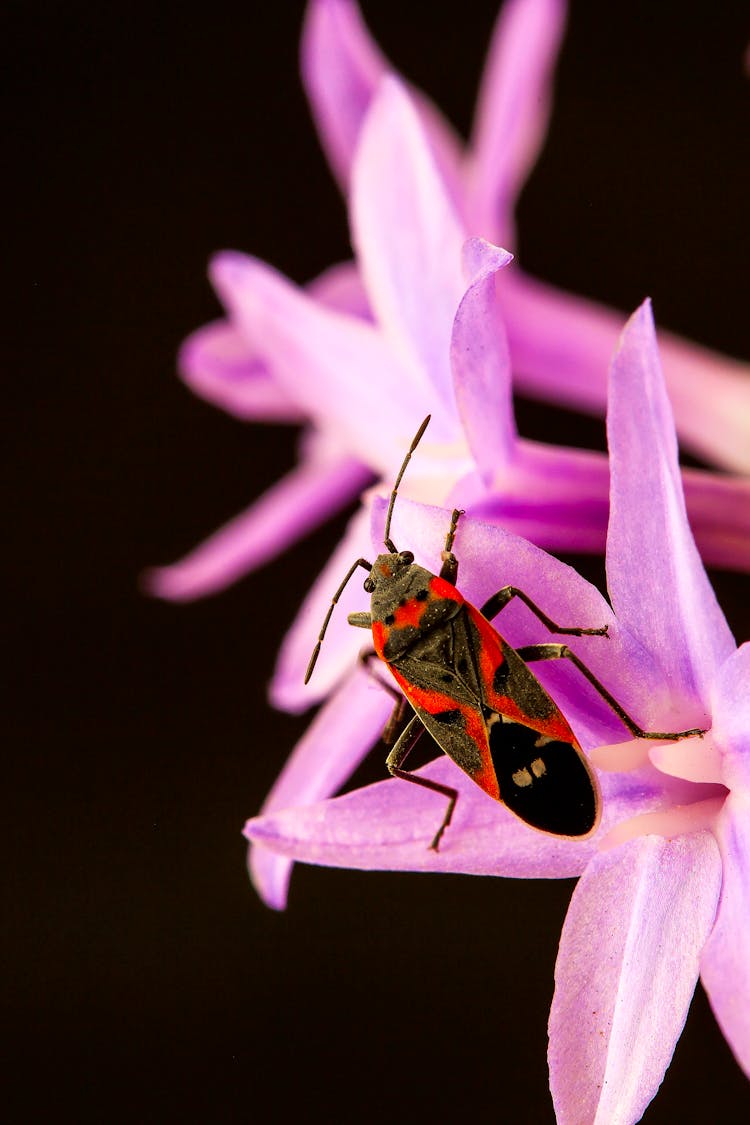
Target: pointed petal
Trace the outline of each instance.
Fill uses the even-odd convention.
[[[464,289],[461,270],[461,251],[465,235],[449,193],[439,171],[418,112],[405,87],[393,76],[383,80],[364,125],[353,171],[352,236],[367,292],[378,321],[396,349],[421,370],[423,394],[436,389],[446,404],[454,403],[449,361],[451,325]]]
[[[515,270],[507,271],[498,282],[516,383],[526,394],[602,415],[606,407],[608,366],[626,315],[544,284]],[[659,331],[659,344],[664,372],[682,444],[702,458],[737,472],[750,473],[750,364],[721,355],[665,331]]]
[[[750,799],[747,794],[732,794],[728,798],[717,822],[716,831],[723,860],[724,873],[721,900],[715,926],[704,950],[701,965],[702,979],[718,1022],[740,1065],[750,1078],[750,877]]]
[[[457,789],[459,794],[451,824],[446,831],[437,853],[428,848],[445,810],[446,798],[396,779],[380,782],[319,804],[281,809],[275,800],[273,810],[248,822],[244,831],[249,838],[281,856],[317,865],[372,870],[399,870],[477,874],[523,878],[561,878],[579,875],[598,854],[598,839],[619,822],[647,807],[658,811],[670,798],[660,785],[656,771],[640,771],[637,776],[602,776],[603,813],[601,830],[592,840],[578,841],[553,837],[529,828],[481,790],[446,757],[440,756],[417,774]]]
[[[510,361],[506,337],[497,302],[495,281],[497,272],[510,262],[512,255],[480,238],[472,238],[463,247],[464,272],[471,281],[461,301],[453,323],[450,351],[456,401],[471,451],[485,482],[489,482],[498,470],[512,459],[516,437],[512,400]]]
[[[341,685],[317,714],[285,765],[263,806],[266,816],[277,809],[293,805],[305,805],[322,799],[337,791],[357,767],[378,738],[394,705],[391,697],[377,686],[364,669],[357,668]],[[260,896],[274,909],[284,909],[292,864],[290,860],[261,847],[250,847],[248,859],[251,877]]]
[[[550,1080],[559,1125],[630,1125],[639,1119],[659,1087],[684,1024],[697,979],[699,956],[714,920],[721,880],[721,863],[712,834],[704,832],[669,841],[647,836],[594,859],[574,892],[562,934],[555,975],[556,987],[550,1017]]]
[[[159,597],[174,601],[189,600],[218,592],[275,556],[357,496],[372,478],[369,469],[354,459],[340,456],[306,460],[273,485],[243,513],[225,525],[181,560],[170,566],[152,569],[144,574],[144,583],[149,592]]]
[[[274,380],[265,363],[253,353],[246,340],[230,322],[220,320],[205,325],[190,335],[184,342],[180,350],[178,365],[183,379],[193,392],[236,417],[269,421],[299,422],[304,420],[304,415],[295,401],[290,398]]]
[[[564,28],[566,7],[562,0],[511,0],[503,6],[493,36],[482,81],[473,133],[469,150],[467,211],[471,219],[471,229],[500,241],[513,241],[513,210],[518,194],[536,159],[546,133],[550,111],[553,72]]]
[[[281,646],[269,692],[271,701],[279,709],[295,712],[303,711],[325,697],[355,664],[359,650],[373,646],[369,632],[349,626],[347,619],[348,612],[367,610],[370,601],[363,591],[364,570],[355,573],[340,597],[330,621],[313,675],[308,685],[304,683],[305,673],[317,638],[334,594],[352,563],[360,557],[369,557],[371,553],[370,514],[368,508],[362,508],[353,517],[344,536],[308,594]]]
[[[671,409],[662,377],[650,305],[647,301],[628,321],[611,366],[607,427],[612,481],[607,554],[608,586],[617,617],[658,659],[674,697],[687,702],[684,725],[699,721],[708,707],[710,683],[721,663],[734,651],[735,644],[700,559],[686,517]]]
[[[377,329],[360,318],[347,315],[321,304],[261,261],[233,252],[222,253],[214,259],[211,269],[213,281],[238,327],[261,346],[279,384],[323,429],[334,429],[364,461],[389,473],[394,459],[402,457],[404,435],[411,437],[424,414],[424,393],[419,373],[399,358]],[[452,436],[443,419],[437,417],[433,428],[435,440]],[[397,454],[392,447],[402,439]]]
[[[333,171],[343,190],[347,189],[354,152],[362,123],[379,80],[390,67],[366,27],[357,4],[344,0],[314,0],[308,6],[302,35],[301,50],[301,68],[304,85],[311,104],[321,143]]]
[[[713,687],[713,740],[721,756],[722,776],[725,784],[732,789],[750,796],[750,642],[746,642],[732,655],[720,669]]]

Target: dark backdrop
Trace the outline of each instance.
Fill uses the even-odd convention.
[[[297,74],[299,6],[215,3],[208,5],[11,4],[6,32],[12,84],[9,177],[20,189],[8,223],[14,250],[5,397],[13,465],[6,511],[11,721],[6,747],[6,926],[10,1079],[3,1092],[4,1119],[149,1122],[326,1120],[333,1122],[480,1120],[550,1122],[544,1049],[555,949],[572,885],[296,869],[288,913],[276,916],[257,901],[246,879],[241,826],[260,802],[306,722],[270,711],[264,693],[278,643],[344,523],[341,519],[220,597],[178,608],[141,597],[136,580],[144,565],[172,560],[245,505],[294,461],[295,433],[288,429],[242,425],[192,397],[174,377],[175,350],[185,334],[219,312],[204,275],[210,252],[229,246],[256,253],[300,281],[348,254],[345,214],[317,145]],[[745,4],[659,5],[640,0],[615,7],[599,3],[574,4],[549,143],[520,205],[522,260],[541,276],[631,310],[649,293],[661,322],[730,353],[747,354],[747,81],[741,65],[749,30]],[[495,3],[372,3],[365,11],[386,52],[466,130]],[[747,1087],[699,991],[674,1061],[646,1122],[747,1120]],[[521,426],[532,435],[602,446],[601,424],[521,404]],[[750,636],[746,579],[717,573],[717,588],[740,640]],[[360,779],[383,777],[383,759],[376,754]]]

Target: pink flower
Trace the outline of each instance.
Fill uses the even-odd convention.
[[[522,388],[588,409],[603,409],[605,370],[622,321],[620,316],[527,278],[494,243],[513,243],[513,203],[543,139],[548,112],[551,71],[562,30],[565,7],[554,0],[513,0],[503,8],[481,88],[476,127],[466,150],[424,95],[407,91],[370,39],[355,4],[345,0],[315,0],[309,6],[303,41],[303,73],[325,149],[347,195],[357,263],[337,266],[302,290],[256,259],[231,252],[216,256],[210,273],[229,316],[198,331],[185,343],[180,361],[185,378],[197,392],[242,418],[307,423],[299,465],[242,514],[177,564],[150,573],[149,586],[158,595],[180,601],[214,592],[269,559],[354,498],[372,481],[391,480],[407,439],[428,409],[434,419],[420,474],[408,483],[413,497],[444,504],[459,485],[463,503],[552,549],[601,550],[606,526],[607,463],[597,455],[518,441],[510,407],[510,367]],[[750,384],[737,363],[664,336],[665,363],[684,440],[691,448],[738,468],[749,468]],[[701,550],[708,563],[742,569],[750,566],[750,484],[693,471],[685,476],[688,511]],[[299,695],[301,662],[341,561],[366,549],[366,515],[363,511],[316,587],[284,648],[272,694],[278,704],[299,709],[314,697]],[[342,672],[330,659],[317,680],[317,695],[323,694]]]
[[[427,848],[442,812],[441,798],[393,779],[338,798],[310,805],[315,789],[338,786],[373,741],[392,701],[359,674],[322,709],[291,760],[265,815],[248,822],[245,835],[254,842],[253,868],[259,891],[272,906],[281,906],[291,860],[346,867],[478,873],[531,878],[580,875],[561,937],[549,1029],[550,1082],[559,1123],[602,1121],[624,1125],[638,1120],[658,1088],[681,1032],[699,974],[726,1039],[747,1074],[750,1066],[750,643],[737,648],[701,563],[686,516],[673,421],[661,370],[649,304],[630,318],[610,370],[608,420],[611,472],[607,575],[612,606],[573,570],[518,537],[467,516],[459,525],[455,547],[461,588],[476,604],[507,582],[520,586],[554,618],[589,626],[609,622],[609,639],[585,637],[570,644],[634,717],[649,729],[710,728],[704,737],[673,743],[624,742],[622,725],[572,667],[535,665],[600,772],[604,817],[595,838],[578,842],[537,834],[488,797],[444,757],[424,768],[424,775],[457,787],[461,795],[438,854]],[[446,511],[398,499],[392,527],[394,541],[434,570],[449,518]],[[523,607],[513,604],[497,624],[515,646],[539,639],[539,626]],[[375,503],[372,550],[381,544],[385,501]],[[298,806],[279,811],[283,797]]]

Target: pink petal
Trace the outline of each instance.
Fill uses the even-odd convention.
[[[341,597],[331,618],[313,675],[308,685],[304,683],[306,669],[333,595],[353,562],[360,557],[371,558],[370,515],[368,508],[361,508],[351,520],[344,536],[320,575],[316,579],[283,642],[270,688],[270,699],[277,708],[294,712],[302,711],[324,698],[356,664],[358,651],[373,646],[370,632],[348,625],[347,613],[369,609],[369,596],[363,592],[364,570],[355,572]]]
[[[623,779],[608,775],[601,780],[604,806],[601,831],[592,840],[576,841],[553,837],[529,828],[486,794],[443,755],[416,773],[457,789],[459,793],[451,825],[446,830],[437,853],[428,847],[444,815],[446,799],[398,779],[382,781],[329,801],[278,811],[280,802],[274,800],[274,810],[247,822],[245,833],[248,838],[281,856],[317,865],[372,870],[399,870],[477,874],[523,878],[560,878],[579,875],[597,855],[598,836],[644,807],[662,808],[668,797],[648,774]],[[334,733],[331,744],[339,745],[339,738]]]
[[[393,77],[383,80],[363,128],[353,172],[352,205],[352,239],[375,316],[397,351],[410,358],[420,372],[423,395],[439,394],[448,406],[454,402],[449,360],[452,321],[464,290],[461,269],[461,251],[465,235],[448,191],[440,175],[420,115],[403,85]]]
[[[699,957],[714,920],[721,882],[721,862],[712,834],[705,832],[670,841],[654,837],[643,838],[594,858],[576,887],[563,930],[555,975],[556,987],[550,1017],[550,1082],[559,1125],[630,1125],[639,1119],[659,1087],[684,1024],[698,974]]]
[[[516,436],[513,412],[509,355],[505,333],[497,305],[495,283],[496,273],[511,261],[511,254],[480,239],[469,239],[463,249],[464,270],[471,281],[454,318],[450,350],[456,401],[470,448],[484,481],[489,483],[496,471],[512,459]]]
[[[356,264],[352,260],[335,264],[327,269],[306,285],[306,291],[319,302],[333,309],[367,320],[372,320],[368,299]]]
[[[358,495],[371,478],[370,470],[354,459],[340,456],[331,458],[306,460],[273,485],[243,513],[225,525],[176,564],[147,571],[143,580],[150,593],[169,600],[183,601],[216,593],[275,556]]]
[[[518,388],[531,395],[599,414],[604,412],[607,395],[606,372],[626,315],[546,285],[515,270],[504,273],[500,288],[501,304],[508,334],[514,375]],[[716,353],[661,330],[658,338],[664,371],[680,435],[685,448],[710,461],[738,472],[750,472],[750,365]]]
[[[308,6],[301,42],[301,66],[303,79],[321,141],[332,169],[343,190],[347,189],[353,156],[362,123],[377,85],[389,66],[367,29],[357,5],[347,0],[314,0]]]
[[[722,776],[727,786],[746,795],[750,794],[750,642],[746,642],[730,657],[720,669],[713,685],[713,741],[721,756]]]
[[[265,363],[252,351],[244,337],[228,321],[220,320],[205,325],[190,335],[182,345],[178,362],[181,375],[188,386],[197,394],[231,414],[243,419],[296,422],[304,421],[304,414],[295,401],[288,396],[274,380]]]
[[[400,358],[371,324],[323,305],[261,261],[233,252],[222,253],[213,260],[211,271],[215,285],[238,327],[261,346],[279,384],[323,429],[334,429],[360,458],[388,473],[392,464],[392,444],[402,439],[402,451],[424,416],[424,391],[419,373]],[[438,417],[432,430],[435,441],[452,437],[452,430]]]
[[[680,721],[686,726],[704,723],[709,701],[710,683],[722,662],[734,651],[735,644],[699,557],[686,516],[671,409],[663,382],[650,306],[647,301],[628,321],[610,369],[610,393],[607,425],[612,482],[607,554],[608,586],[617,617],[658,659],[674,698],[684,700],[685,710]]]
[[[705,947],[701,963],[701,975],[715,1015],[739,1064],[750,1078],[750,878],[750,799],[746,793],[730,795],[719,818],[716,830],[724,866],[722,893],[716,923]]]
[[[492,40],[484,73],[469,153],[467,210],[472,230],[498,241],[513,241],[513,211],[518,194],[536,159],[546,133],[550,111],[553,72],[564,28],[566,5],[560,0],[511,0],[503,5]]]
[[[391,697],[376,685],[364,669],[356,669],[321,709],[292,753],[263,805],[263,814],[291,805],[312,803],[334,793],[354,771],[380,735],[394,704]],[[248,859],[251,876],[258,893],[274,909],[284,909],[292,864],[290,860],[269,851],[262,847],[250,847]]]

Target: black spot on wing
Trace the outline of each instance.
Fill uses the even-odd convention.
[[[547,741],[531,729],[519,723],[498,721],[490,725],[489,744],[502,800],[512,812],[531,826],[556,835],[571,837],[585,836],[593,829],[597,816],[597,796],[586,766],[571,744],[559,741]]]
[[[507,694],[507,686],[509,674],[509,667],[507,661],[503,660],[498,666],[494,673],[492,686],[495,693],[502,696]]]
[[[460,709],[452,709],[434,713],[432,716],[435,720],[445,726],[455,726],[462,722],[462,715]]]

